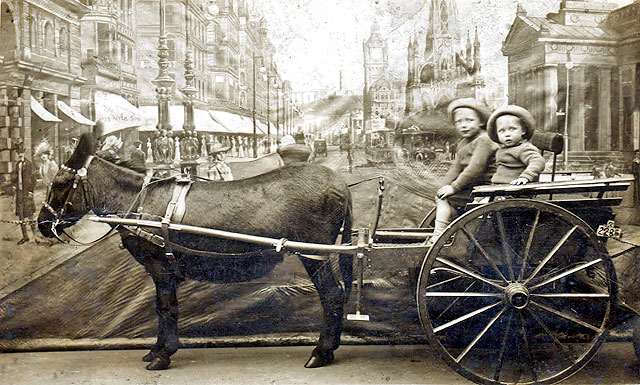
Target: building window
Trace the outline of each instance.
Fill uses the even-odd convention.
[[[131,46],[127,47],[127,51],[128,55],[127,56],[128,60],[128,64],[132,64],[134,60],[133,55],[133,50]]]
[[[37,32],[36,22],[35,18],[31,17],[29,17],[29,43],[30,47],[35,48],[38,46],[37,41],[37,37],[36,30]]]
[[[44,45],[45,49],[52,50],[50,51],[55,52],[56,47],[55,46],[55,34],[52,23],[48,21],[46,21],[44,27],[44,40],[45,44]]]
[[[124,42],[121,41],[119,42],[120,46],[120,61],[127,63],[128,63],[128,59],[126,55],[126,46]]]
[[[68,33],[67,28],[63,27],[59,29],[58,47],[58,51],[61,56],[67,56],[68,54]]]
[[[105,57],[110,57],[110,37],[111,37],[108,23],[97,23],[97,29],[98,51],[98,56]]]

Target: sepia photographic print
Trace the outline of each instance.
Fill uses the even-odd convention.
[[[640,375],[640,0],[0,0],[0,384],[11,384],[638,384]]]

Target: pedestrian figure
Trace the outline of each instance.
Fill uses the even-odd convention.
[[[59,169],[58,165],[52,158],[52,151],[50,147],[41,153],[42,164],[41,164],[39,169],[39,173],[42,179],[43,183],[46,188],[46,196],[48,196],[50,188],[54,178],[57,173]]]
[[[608,161],[605,166],[604,171],[604,176],[607,178],[612,178],[616,176],[617,174],[616,169],[612,162],[613,161]]]
[[[133,144],[135,148],[132,152],[130,156],[129,164],[128,166],[133,169],[142,173],[146,173],[146,161],[145,154],[142,150],[142,141],[136,140]]]
[[[352,151],[352,147],[350,142],[351,141],[347,142],[347,157],[349,169],[349,173],[352,173],[353,159]]]
[[[153,160],[153,155],[151,137],[147,138],[147,142],[146,147],[147,145],[146,159],[150,161]]]
[[[632,164],[632,171],[634,178],[634,206],[636,209],[640,209],[640,150],[635,150],[635,155]]]
[[[211,150],[210,153],[210,160],[207,171],[207,177],[212,180],[232,181],[233,178],[231,170],[225,161],[226,157],[226,153],[229,149],[229,147],[217,142]]]
[[[20,225],[22,233],[22,238],[16,243],[19,245],[29,241],[27,226],[28,221],[33,234],[34,242],[39,244],[40,240],[37,235],[36,222],[31,222],[31,218],[35,212],[34,194],[35,180],[32,162],[25,157],[25,149],[20,142],[16,147],[16,152],[18,157],[18,161],[14,170],[11,175],[11,183],[15,199],[16,213],[20,221]]]

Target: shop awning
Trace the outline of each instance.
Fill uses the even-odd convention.
[[[48,122],[61,122],[63,121],[48,111],[31,95],[31,110],[41,119]]]
[[[249,130],[252,135],[253,133],[253,119],[248,117],[242,117],[242,118],[245,122],[245,126],[249,127]],[[256,120],[256,134],[261,136],[266,134],[265,133],[262,129],[261,129],[259,120]]]
[[[201,132],[225,134],[231,133],[229,130],[211,118],[208,111],[206,111],[199,109],[194,109],[194,121],[197,132]],[[139,128],[139,131],[155,131],[158,118],[158,106],[141,106],[140,110],[144,118],[145,124]],[[183,132],[184,116],[184,106],[173,105],[169,107],[170,123],[174,132]]]
[[[225,127],[232,133],[238,134],[253,135],[253,121],[240,115],[224,111],[210,110],[209,112],[211,117],[216,121],[221,124]],[[261,131],[257,120],[257,135],[264,135],[264,132]]]
[[[72,109],[72,108],[62,101],[58,101],[58,109],[67,116],[71,119],[80,124],[92,126],[95,125],[95,122],[85,117],[81,114]]]
[[[141,114],[140,110],[118,94],[109,93],[97,90],[95,94],[95,107],[96,121],[101,120],[104,124],[104,135],[120,130],[131,127],[142,126],[145,122]]]

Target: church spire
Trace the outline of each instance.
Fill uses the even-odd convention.
[[[478,71],[482,70],[481,69],[480,58],[480,43],[478,33],[478,29],[476,25],[475,27],[474,48],[474,62]]]

